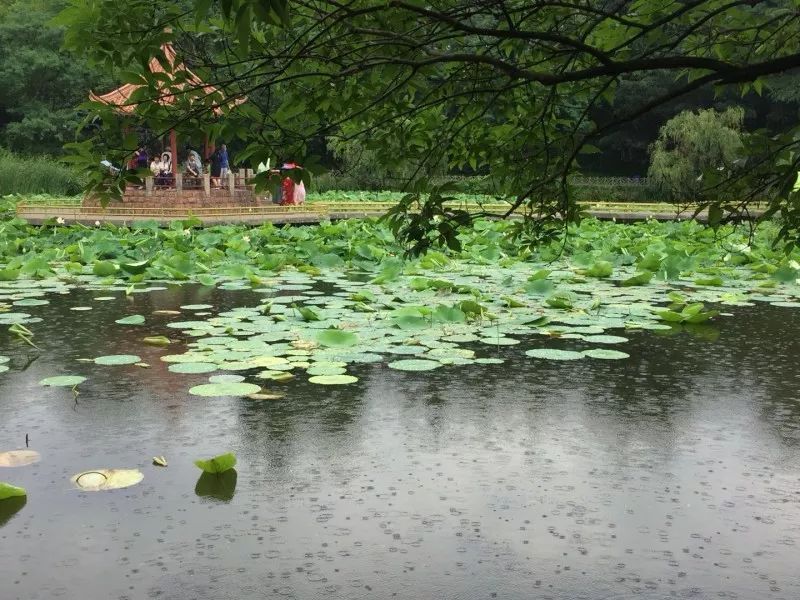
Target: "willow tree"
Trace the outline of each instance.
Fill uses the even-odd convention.
[[[243,155],[256,162],[276,154],[307,158],[309,140],[323,136],[360,141],[382,164],[413,157],[420,174],[430,162],[446,159],[448,167],[487,171],[496,194],[508,201],[508,214],[522,208],[527,218],[517,223],[519,236],[534,240],[559,232],[565,223],[579,219],[580,211],[569,195],[568,176],[580,169],[582,155],[598,151],[592,143],[661,105],[703,87],[761,93],[773,77],[800,67],[800,15],[797,0],[184,0],[173,4],[150,0],[75,0],[59,19],[68,29],[67,44],[127,80],[150,83],[150,91],[164,93],[143,67],[164,41],[173,41],[189,64],[228,98],[247,96],[248,100],[220,122],[203,118],[203,107],[221,100],[185,86],[175,90],[193,101],[165,107],[155,103],[142,116],[155,128],[184,127],[248,145]],[[777,138],[753,137],[749,176],[731,183],[737,194],[769,188],[776,205],[797,224],[784,232],[788,237],[800,232],[800,200],[788,196],[800,156],[797,128]],[[390,221],[412,251],[421,251],[434,243],[457,244],[456,231],[477,215],[446,209],[447,189],[429,189],[418,181],[409,183],[410,195],[398,205]],[[660,95],[629,106],[626,112],[595,122],[593,108],[613,100],[621,80],[655,72],[669,72],[673,84]],[[115,138],[113,119],[98,106],[90,107],[106,125],[94,146]],[[95,165],[97,157],[89,143],[74,147],[77,161]],[[115,151],[130,152],[135,141],[129,140]],[[422,203],[421,217],[409,212]]]
[[[720,112],[713,109],[694,111],[685,111],[670,120],[662,127],[656,140],[650,147],[651,161],[647,176],[651,181],[674,199],[694,202],[708,195],[723,198],[727,191],[724,187],[711,190],[704,180],[704,173],[715,171],[729,173],[744,167],[742,128],[744,110],[739,107],[732,107]]]

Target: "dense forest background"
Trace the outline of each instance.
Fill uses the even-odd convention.
[[[48,24],[65,6],[64,0],[5,0],[0,7],[0,148],[21,155],[62,155],[62,144],[75,140],[84,115],[78,107],[87,97],[88,90],[106,91],[117,83],[111,75],[92,67],[84,58],[62,51],[63,31]],[[600,153],[584,158],[583,167],[587,174],[609,176],[645,176],[649,161],[648,148],[658,136],[659,129],[670,119],[683,111],[710,108],[721,110],[734,106],[744,108],[744,131],[763,129],[777,133],[800,120],[800,73],[791,73],[771,80],[759,93],[751,91],[742,97],[730,94],[715,98],[713,90],[703,89],[662,106],[600,141]],[[662,93],[669,83],[668,73],[655,73],[624,81],[613,105],[604,105],[594,116],[601,119]],[[321,139],[317,145],[324,167],[345,171],[360,159],[368,161],[368,156],[350,148],[333,148]]]

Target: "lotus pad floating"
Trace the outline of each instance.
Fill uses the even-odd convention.
[[[479,341],[482,343],[492,345],[502,345],[507,346],[519,344],[520,342],[519,340],[512,338],[504,337],[493,337],[481,338]]]
[[[504,359],[488,357],[484,358],[477,358],[474,362],[478,364],[501,364],[505,362]]]
[[[216,383],[204,384],[193,387],[189,390],[190,394],[198,396],[213,397],[238,396],[245,396],[259,392],[261,388],[257,385],[239,382],[232,382],[228,383]]]
[[[209,373],[217,370],[217,365],[210,363],[199,363],[177,363],[169,365],[168,370],[173,373],[190,374]]]
[[[591,358],[600,359],[616,360],[628,358],[631,356],[624,352],[599,348],[595,349],[590,349],[583,352],[584,355]]]
[[[346,369],[343,367],[324,365],[320,366],[315,365],[307,367],[306,373],[311,376],[334,375],[341,375],[346,374]]]
[[[183,310],[196,311],[200,311],[210,309],[214,307],[206,304],[191,304],[189,305],[184,305],[180,307]]]
[[[591,343],[610,344],[614,344],[627,342],[629,339],[621,336],[607,335],[592,335],[588,336],[584,336],[584,340]]]
[[[50,304],[48,300],[28,298],[29,299],[23,299],[13,302],[13,306],[38,306]]]
[[[38,462],[41,457],[39,453],[32,450],[24,449],[2,452],[0,452],[0,467],[17,467],[26,466]]]
[[[23,497],[27,495],[27,493],[25,489],[21,487],[15,486],[4,482],[0,482],[0,501],[5,500],[11,498],[19,497]]]
[[[118,489],[129,487],[137,484],[143,480],[144,476],[142,472],[137,469],[99,469],[95,470],[85,471],[77,474],[71,478],[72,483],[81,490],[88,491],[98,491]]]
[[[208,378],[210,383],[238,383],[244,381],[245,377],[240,375],[226,374],[222,374],[220,375],[214,375]]]
[[[429,371],[441,367],[443,364],[437,361],[422,359],[407,359],[405,360],[400,360],[389,363],[388,367],[393,369],[405,371]]]
[[[57,376],[46,378],[40,381],[40,385],[54,387],[73,387],[86,381],[86,377],[73,375],[67,375],[63,376]]]
[[[340,374],[338,375],[319,375],[310,377],[309,382],[322,385],[343,385],[353,383],[359,380],[356,376]]]
[[[206,460],[201,459],[194,461],[195,465],[206,473],[215,474],[221,474],[233,468],[237,464],[237,459],[233,453],[225,453]]]
[[[545,348],[538,348],[526,351],[526,355],[530,357],[551,360],[575,360],[583,358],[584,354],[580,352]]]
[[[316,334],[316,341],[325,346],[334,347],[347,347],[355,345],[358,341],[358,336],[351,332],[338,329],[327,329]]]
[[[99,365],[113,366],[124,365],[129,365],[141,362],[141,357],[134,355],[108,355],[95,358],[94,362]]]
[[[0,364],[7,364],[10,360],[10,358],[6,356],[1,356],[0,354]]]
[[[145,323],[145,317],[141,315],[132,315],[127,317],[116,320],[115,323],[123,325],[140,325]]]

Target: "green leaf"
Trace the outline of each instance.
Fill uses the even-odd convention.
[[[116,320],[115,323],[123,325],[141,325],[145,323],[145,317],[141,315],[132,315],[127,317]]]
[[[145,260],[141,261],[128,263],[120,263],[120,268],[126,272],[130,274],[140,274],[145,272],[150,263],[150,260]]]
[[[227,453],[205,460],[199,459],[194,461],[194,464],[199,468],[206,473],[215,474],[223,473],[233,468],[237,463],[237,459],[233,453]]]
[[[653,277],[653,273],[649,271],[644,271],[622,281],[620,285],[627,287],[632,286],[638,286],[647,285]]]
[[[65,375],[63,376],[56,376],[43,379],[39,382],[39,385],[53,387],[73,387],[86,381],[86,377],[78,376]]]
[[[109,261],[99,261],[94,263],[93,268],[93,273],[98,276],[103,277],[114,276],[117,272],[117,266],[113,262]]]
[[[354,376],[345,374],[336,374],[334,375],[316,375],[309,378],[309,382],[311,383],[323,385],[344,385],[356,382],[358,378]]]
[[[19,497],[23,497],[27,495],[25,488],[14,486],[10,484],[4,482],[0,482],[0,501],[10,498]]]
[[[311,308],[294,305],[293,306],[300,314],[304,321],[311,322],[320,320],[320,315]]]
[[[605,278],[611,276],[613,272],[613,266],[611,262],[601,260],[596,262],[587,269],[583,271],[584,274],[591,277],[600,278]]]
[[[246,383],[226,382],[228,383],[212,383],[195,386],[189,389],[189,393],[192,395],[207,397],[228,397],[226,396],[237,397],[246,396],[250,394],[259,392],[261,388],[258,385]]]
[[[354,333],[338,329],[327,329],[316,334],[316,341],[324,346],[333,347],[347,347],[352,346],[358,343],[358,336]]]
[[[551,360],[577,360],[583,358],[584,354],[580,352],[555,349],[545,348],[537,348],[526,351],[525,354],[530,357]]]
[[[141,358],[136,355],[108,355],[95,358],[94,362],[99,365],[114,366],[125,365],[129,365],[141,362]]]

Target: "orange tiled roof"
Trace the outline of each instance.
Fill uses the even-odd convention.
[[[181,62],[177,61],[176,52],[171,44],[165,43],[160,47],[166,59],[167,64],[171,66],[170,71],[166,70],[160,61],[154,57],[149,60],[148,68],[151,73],[163,73],[171,75],[177,72],[184,72],[186,81],[174,87],[180,89],[186,87],[193,89],[201,89],[208,95],[219,93],[217,88],[204,82]],[[105,94],[99,95],[90,90],[89,96],[90,100],[103,103],[112,106],[120,113],[131,114],[139,103],[130,100],[134,91],[144,86],[140,84],[125,84],[120,87]],[[163,105],[176,103],[176,95],[171,93],[160,94],[156,101]],[[245,102],[244,97],[231,102],[232,106]],[[218,106],[213,109],[215,114],[219,115],[223,110]],[[159,84],[160,88],[168,84]]]

